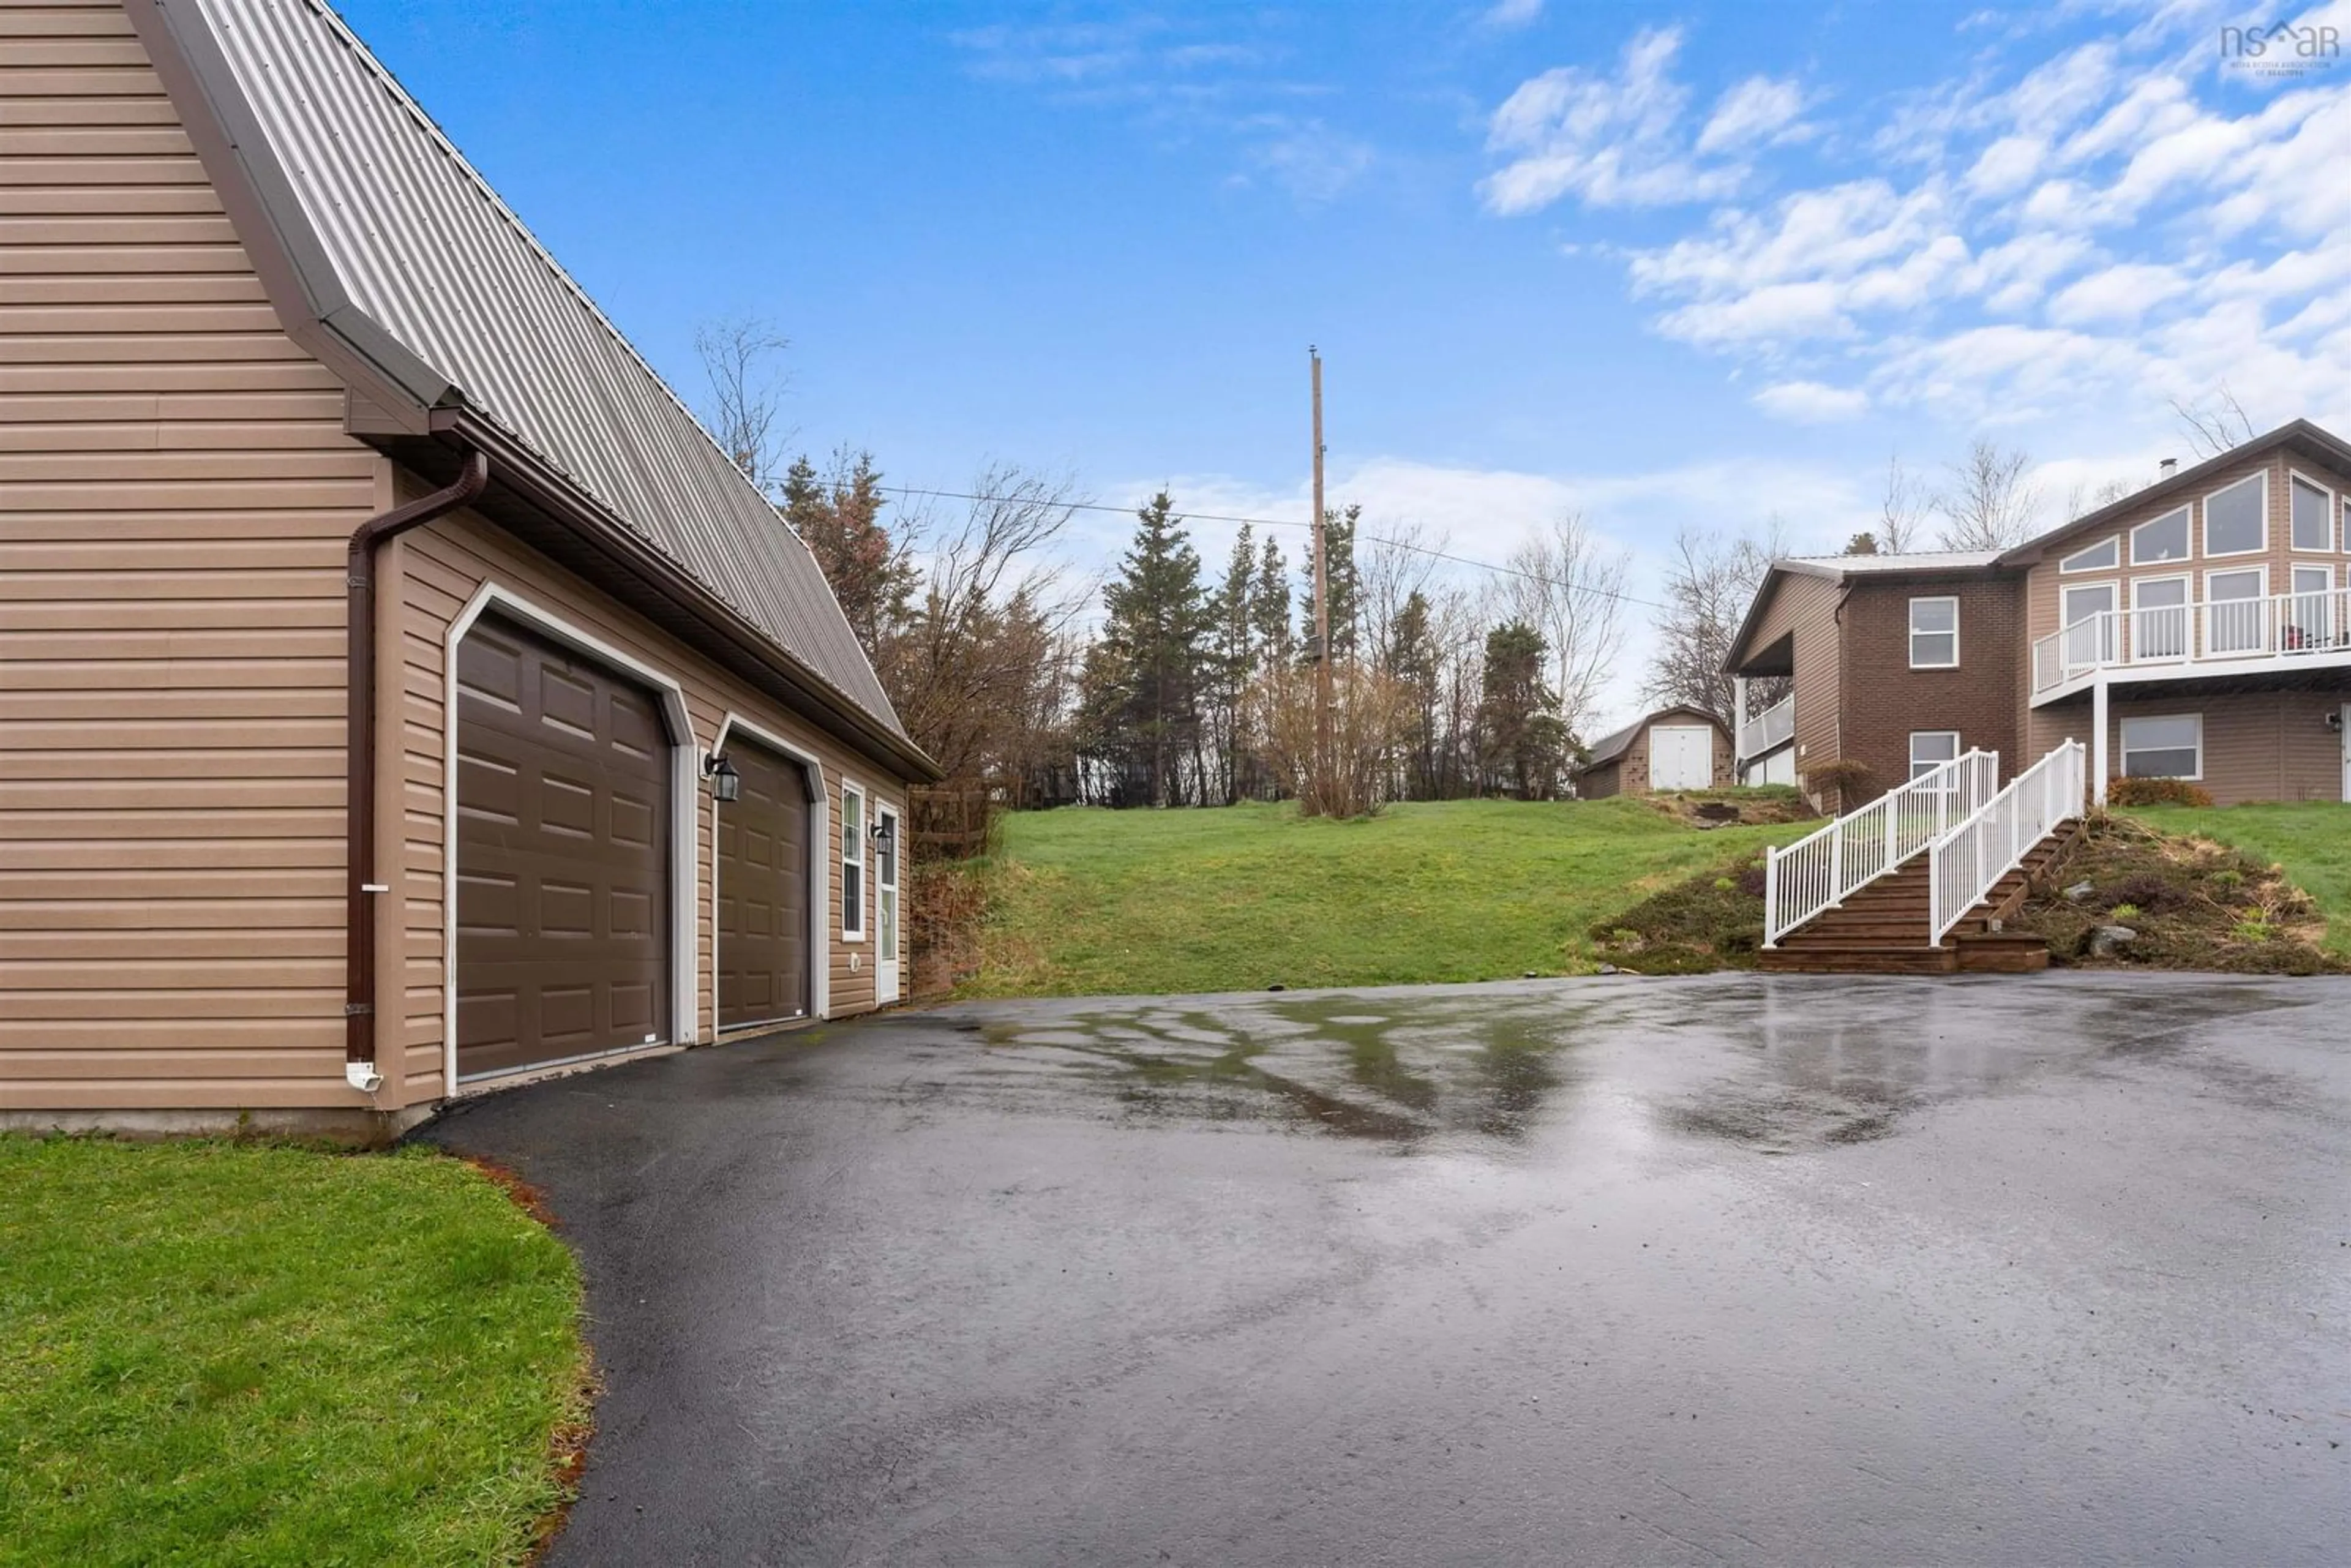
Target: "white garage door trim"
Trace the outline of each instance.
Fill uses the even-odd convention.
[[[810,806],[809,877],[810,885],[808,925],[810,948],[810,1018],[819,1019],[830,1017],[830,871],[831,852],[830,789],[822,765],[813,752],[729,710],[723,716],[709,753],[723,756],[728,737],[737,730],[758,745],[795,761],[807,769],[816,790]],[[712,974],[717,976],[718,890],[718,848],[717,805],[711,802],[711,883],[709,912],[713,935]],[[717,996],[714,984],[713,1003],[714,1038],[717,1028]]]
[[[459,644],[482,616],[493,611],[638,681],[659,696],[671,751],[670,1027],[668,1045],[694,1044],[699,1038],[695,880],[698,865],[700,758],[681,685],[674,677],[625,653],[522,595],[496,582],[485,582],[448,626],[444,643],[442,896],[444,906],[444,1096],[461,1093],[457,1070],[457,911],[456,907]],[[498,1080],[478,1080],[474,1087],[496,1087]]]
[[[1704,726],[1677,726],[1659,724],[1649,727],[1649,783],[1652,789],[1705,789],[1712,786],[1712,732]],[[1659,739],[1666,737],[1675,737],[1677,751],[1674,782],[1666,782],[1658,762],[1663,752]],[[1694,769],[1695,781],[1686,781]],[[1695,758],[1689,754],[1694,743]]]

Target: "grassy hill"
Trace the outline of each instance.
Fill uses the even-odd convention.
[[[1810,824],[1696,829],[1636,800],[1582,802],[1466,801],[1399,805],[1367,821],[1304,821],[1288,804],[1127,813],[1081,808],[1012,815],[992,874],[980,974],[967,994],[994,996],[1174,993],[1266,988],[1458,981],[1586,972],[1598,961],[1585,936],[1592,925],[1662,886],[1804,833]]]

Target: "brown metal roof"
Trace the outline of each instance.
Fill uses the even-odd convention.
[[[378,390],[418,412],[461,409],[502,429],[817,677],[903,739],[904,728],[812,556],[669,388],[333,11],[309,0],[150,0],[245,167],[316,324],[373,372]]]

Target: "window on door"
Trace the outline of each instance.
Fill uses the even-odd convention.
[[[843,784],[842,792],[841,852],[841,934],[844,940],[863,940],[864,934],[865,796],[858,787]]]
[[[2189,637],[2189,582],[2184,576],[2137,580],[2132,586],[2131,649],[2134,659],[2179,659],[2187,655]]]
[[[1956,760],[1960,754],[1960,735],[1955,731],[1913,731],[1909,736],[1910,779],[1914,780],[1943,765]]]
[[[1956,597],[1913,598],[1909,601],[1909,661],[1911,668],[1950,668],[1959,665],[1958,601]]]
[[[2209,573],[2206,580],[2207,651],[2212,653],[2239,653],[2262,651],[2265,645],[2264,626],[2266,572],[2261,568]]]
[[[2110,582],[2068,586],[2062,591],[2063,648],[2067,666],[2075,669],[2108,663],[2114,658],[2116,631],[2109,612],[2116,609],[2116,584]]]
[[[2284,651],[2302,652],[2332,647],[2336,607],[2330,566],[2297,566],[2292,569],[2291,589],[2283,632]]]
[[[2201,715],[2126,717],[2121,723],[2123,775],[2135,778],[2173,778],[2190,780],[2201,779]]]

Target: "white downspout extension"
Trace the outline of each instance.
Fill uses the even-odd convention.
[[[2102,673],[2095,681],[2093,687],[2093,727],[2091,799],[2095,805],[2102,807],[2106,804],[2109,772],[2109,694],[2107,682]]]

